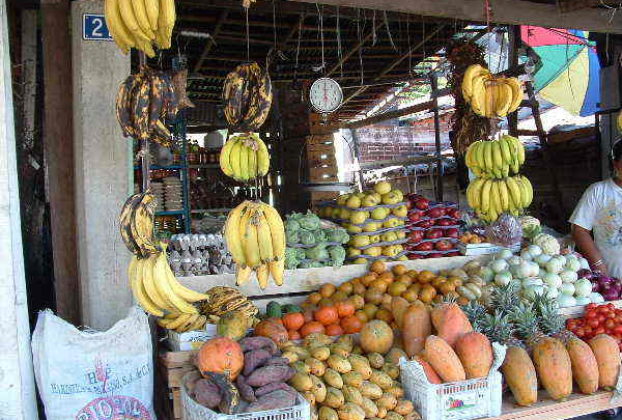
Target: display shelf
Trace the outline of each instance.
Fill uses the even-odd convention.
[[[182,215],[186,212],[183,209],[182,210],[168,211],[163,211],[155,212],[155,216],[167,216]]]
[[[163,166],[157,165],[150,165],[150,170],[177,170],[186,169],[186,165],[181,165],[177,164],[179,165],[167,165]],[[136,165],[135,164],[134,169],[140,169],[140,165]]]
[[[209,163],[207,164],[192,164],[188,165],[189,168],[194,169],[216,169],[220,168],[220,165],[217,163]]]
[[[558,420],[567,419],[598,412],[619,406],[619,404],[611,404],[612,392],[601,391],[591,395],[573,394],[566,400],[561,402],[555,401],[549,398],[545,391],[539,391],[538,400],[535,404],[529,407],[519,407],[515,405],[511,397],[504,398],[502,409],[502,415],[498,417],[488,418],[485,420]]]
[[[212,209],[192,209],[191,212],[193,214],[209,213],[222,212],[227,212],[232,210],[232,208],[214,208]]]

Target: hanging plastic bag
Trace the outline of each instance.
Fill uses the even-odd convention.
[[[486,229],[486,234],[487,240],[491,243],[508,248],[520,245],[522,238],[522,229],[519,220],[515,217],[506,213],[504,213]]]
[[[32,339],[33,362],[38,389],[44,405],[47,420],[114,420],[119,419],[156,420],[152,405],[153,387],[153,366],[152,343],[147,316],[138,307],[132,307],[127,318],[119,321],[107,331],[101,332],[89,330],[81,331],[47,310],[40,312]]]

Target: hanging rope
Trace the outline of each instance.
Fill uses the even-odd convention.
[[[423,43],[422,47],[423,59],[422,61],[425,61],[427,57],[426,48],[426,41],[425,43],[426,35],[426,31],[425,18],[426,17],[422,16],[422,40],[424,40]]]
[[[322,12],[318,4],[319,3],[315,3],[317,11],[318,11],[319,23],[319,28],[321,44],[321,65],[320,70],[324,71],[326,66],[325,65],[325,53],[324,38],[323,21],[323,17]]]
[[[340,25],[340,21],[339,6],[337,6],[336,9],[336,26],[337,46],[338,50],[337,52],[338,56],[338,60],[340,67],[340,73],[342,79],[343,77],[343,62],[342,49],[341,40]]]
[[[410,26],[410,15],[408,15],[406,25],[407,37],[408,59],[408,69],[409,75],[412,79],[413,75],[412,70],[413,69],[412,62],[412,51],[411,47]]]
[[[372,46],[375,46],[376,44],[377,39],[376,26],[376,10],[373,11],[372,24]]]
[[[298,34],[297,45],[295,60],[294,80],[297,80],[297,74],[299,63],[300,46],[301,42],[302,30],[302,24],[304,19],[301,19],[299,22]]]
[[[246,31],[246,40],[247,46],[246,44],[247,50],[247,61],[250,61],[250,36],[249,15],[249,9],[245,8]]]
[[[391,32],[387,14],[386,11],[383,11],[384,23],[385,26],[387,31],[388,38],[392,47],[396,52],[398,51],[396,46],[393,40]]]
[[[362,39],[360,23],[360,9],[357,9],[357,36],[359,43],[361,46],[358,50],[359,61],[360,67],[361,85],[365,84],[364,83],[364,72],[362,54]]]

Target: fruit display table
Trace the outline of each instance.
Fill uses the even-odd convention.
[[[264,311],[267,303],[277,297],[280,304],[293,303],[298,303],[303,300],[305,296],[316,290],[324,283],[340,284],[353,278],[365,275],[367,271],[367,265],[352,264],[343,266],[339,268],[328,267],[290,270],[285,271],[284,282],[283,286],[275,286],[271,281],[265,290],[261,290],[255,281],[249,282],[238,288],[243,294],[251,299],[260,310]],[[459,268],[474,259],[484,259],[488,257],[461,256],[452,257],[436,258],[387,263],[388,267],[398,264],[403,264],[410,270],[429,270],[434,272]],[[177,278],[183,285],[197,291],[204,291],[216,285],[221,286],[237,287],[235,283],[235,276],[231,274],[187,277]]]
[[[530,407],[519,407],[510,401],[511,397],[506,398],[503,404],[502,415],[493,419],[499,420],[556,420],[567,419],[598,412],[619,406],[611,404],[612,392],[598,392],[592,395],[573,394],[565,401],[561,402],[553,401],[547,396],[545,391],[539,391],[539,401]]]

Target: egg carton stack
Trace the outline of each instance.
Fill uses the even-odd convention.
[[[161,212],[165,210],[165,204],[164,184],[161,182],[152,182],[150,186],[151,191],[155,198],[156,205],[155,212]]]
[[[181,277],[220,274],[231,274],[235,273],[235,265],[230,254],[227,249],[225,242],[221,234],[176,234],[171,237],[168,249],[169,253],[169,263],[176,276]]]
[[[182,185],[180,179],[176,177],[167,177],[163,179],[164,187],[164,205],[166,211],[178,211],[183,209]]]
[[[408,242],[405,246],[409,259],[437,258],[461,255],[459,248],[459,239],[463,224],[457,202],[432,202],[420,195],[412,194],[407,196],[409,209],[407,226],[408,236]]]
[[[347,261],[354,263],[364,263],[377,260],[405,260],[407,254],[403,246],[408,240],[405,225],[407,219],[406,215],[407,211],[406,202],[400,202],[393,204],[385,204],[367,207],[352,208],[340,205],[335,202],[329,202],[320,204],[320,213],[325,218],[344,227],[351,236],[347,250]]]

